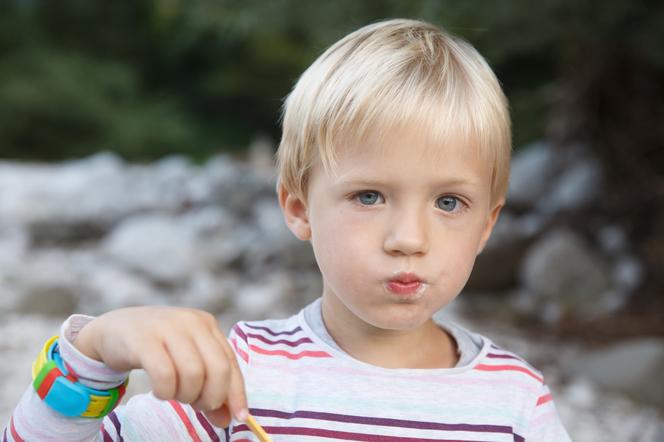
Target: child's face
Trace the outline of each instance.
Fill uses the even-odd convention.
[[[451,145],[429,150],[417,137],[403,135],[357,146],[346,146],[337,152],[337,177],[326,174],[321,164],[317,164],[310,177],[307,206],[282,192],[280,199],[289,226],[300,239],[311,241],[324,283],[324,301],[343,322],[394,330],[415,330],[432,317],[433,313],[454,299],[466,283],[476,258],[489,236],[502,204],[490,207],[490,169],[469,146]],[[400,294],[389,281],[400,272],[415,273],[423,282],[414,293]]]

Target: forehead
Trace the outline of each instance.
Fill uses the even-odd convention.
[[[449,138],[443,141],[433,139],[415,130],[396,130],[381,134],[374,134],[365,140],[345,142],[335,150],[336,163],[326,174],[332,183],[338,183],[365,178],[400,180],[414,185],[421,181],[436,181],[447,180],[462,181],[476,185],[488,185],[491,171],[488,162],[481,158],[478,147],[472,141],[459,136]]]

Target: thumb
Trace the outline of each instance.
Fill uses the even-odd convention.
[[[243,375],[238,363],[235,353],[226,339],[218,330],[213,331],[222,345],[222,349],[226,352],[227,359],[230,364],[230,373],[228,388],[228,394],[227,399],[223,406],[228,414],[242,422],[245,421],[249,413]]]

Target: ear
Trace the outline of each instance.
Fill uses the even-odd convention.
[[[278,197],[280,206],[286,223],[288,227],[299,240],[306,241],[311,238],[311,231],[308,214],[308,209],[305,202],[292,193],[289,192],[281,183],[278,188]]]
[[[494,226],[503,207],[505,203],[505,199],[501,198],[491,211],[487,218],[486,222],[478,249],[476,255],[479,255],[483,250],[492,232]]]

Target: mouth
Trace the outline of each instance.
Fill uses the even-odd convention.
[[[420,277],[413,273],[409,273],[401,272],[396,275],[387,282],[386,287],[392,292],[399,295],[411,295],[419,293],[426,283]]]
[[[395,275],[388,281],[402,284],[419,283],[425,282],[417,274],[410,272],[400,272]]]

